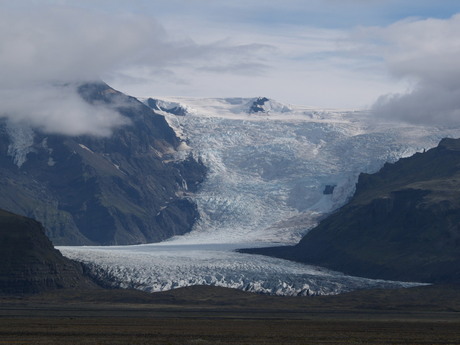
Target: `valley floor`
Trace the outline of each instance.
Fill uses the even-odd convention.
[[[228,289],[209,287],[193,287],[162,293],[148,294],[137,291],[103,290],[86,292],[76,291],[65,291],[27,298],[0,298],[0,344],[206,344],[460,344],[460,290],[457,286],[445,287],[431,286],[407,289],[358,291],[336,296],[304,297],[284,297],[264,296]]]
[[[17,318],[2,320],[0,331],[2,335],[1,344],[162,344],[198,344],[202,345],[229,344],[386,344],[460,344],[460,337],[458,331],[460,323],[440,320],[420,321],[411,319],[394,321],[321,319],[307,320],[244,320],[235,318],[225,319],[168,319],[151,317],[121,318],[116,317],[104,318],[95,318],[57,319],[52,318],[24,319]]]

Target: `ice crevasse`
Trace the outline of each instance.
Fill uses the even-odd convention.
[[[319,268],[266,257],[236,253],[235,249],[244,247],[295,243],[325,215],[343,205],[353,193],[360,172],[376,172],[385,162],[392,162],[436,145],[442,137],[460,137],[460,128],[437,128],[376,121],[367,111],[314,109],[307,107],[285,106],[265,98],[199,99],[170,98],[154,104],[162,104],[155,111],[164,115],[186,144],[176,159],[185,158],[189,153],[202,160],[209,170],[205,181],[193,196],[200,213],[200,218],[191,233],[170,240],[164,243],[125,247],[71,247],[59,248],[66,256],[85,262],[95,274],[110,280],[115,286],[132,287],[150,291],[160,291],[183,286],[202,284],[223,286],[270,294],[288,295],[332,294],[365,287],[384,287],[405,286],[409,283],[388,282],[351,277]],[[255,101],[259,111],[251,111]],[[174,111],[169,112],[168,103]]]

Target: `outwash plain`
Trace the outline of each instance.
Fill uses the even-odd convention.
[[[198,286],[151,294],[132,290],[64,290],[26,297],[8,297],[0,300],[0,344],[191,344],[208,345],[215,344],[425,344],[460,344],[460,297],[458,285],[445,286],[430,286],[393,290],[363,290],[334,296],[294,297],[265,296],[231,289],[206,286]]]

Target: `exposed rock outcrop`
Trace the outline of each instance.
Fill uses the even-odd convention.
[[[59,251],[55,249],[45,234],[41,224],[31,219],[0,210],[0,295],[14,295],[38,293],[50,290],[66,288],[80,289],[97,288],[96,284],[84,275],[82,266],[77,263],[63,257]]]
[[[90,103],[108,105],[127,118],[129,123],[115,129],[110,137],[80,136],[74,137],[42,133],[35,129],[27,129],[20,133],[10,133],[7,121],[0,122],[0,207],[12,212],[36,219],[42,223],[47,230],[47,234],[55,245],[66,245],[96,244],[101,245],[132,244],[161,241],[169,237],[189,232],[199,215],[189,195],[198,188],[206,173],[205,167],[191,157],[183,161],[174,160],[174,155],[182,143],[163,116],[156,114],[149,108],[134,98],[125,95],[102,83],[82,84],[78,90],[83,99]],[[14,140],[23,142],[16,151],[12,149]]]
[[[355,194],[349,203],[321,222],[316,228],[312,230],[294,247],[282,247],[251,250],[253,252],[281,257],[307,263],[320,265],[350,274],[367,277],[408,281],[435,282],[460,282],[460,139],[443,139],[437,147],[391,164],[387,164],[376,174],[361,174]]]

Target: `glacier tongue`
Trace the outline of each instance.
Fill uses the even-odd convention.
[[[373,280],[347,276],[321,268],[263,256],[237,253],[232,251],[242,245],[215,244],[209,245],[182,245],[161,243],[147,245],[116,247],[59,247],[64,255],[70,258],[84,262],[93,275],[114,287],[131,288],[152,292],[168,290],[193,285],[211,285],[225,287],[266,294],[299,296],[333,294],[364,288],[389,288],[414,286],[420,284]]]
[[[223,286],[264,293],[286,295],[332,294],[361,288],[407,286],[412,284],[371,280],[346,276],[340,273],[278,259],[233,252],[236,248],[295,243],[326,214],[343,205],[353,193],[359,172],[375,172],[384,164],[436,145],[442,137],[460,137],[460,128],[432,128],[399,124],[380,123],[370,118],[366,112],[321,110],[304,107],[284,107],[278,104],[268,112],[248,113],[245,109],[254,99],[170,99],[166,103],[188,111],[179,117],[163,111],[168,121],[186,142],[187,150],[178,151],[178,158],[191,152],[208,166],[209,172],[206,180],[194,196],[201,216],[191,233],[159,244],[122,247],[60,247],[63,254],[73,259],[85,262],[96,276],[109,280],[115,286],[136,288],[148,291],[161,291],[183,286],[202,284]]]

